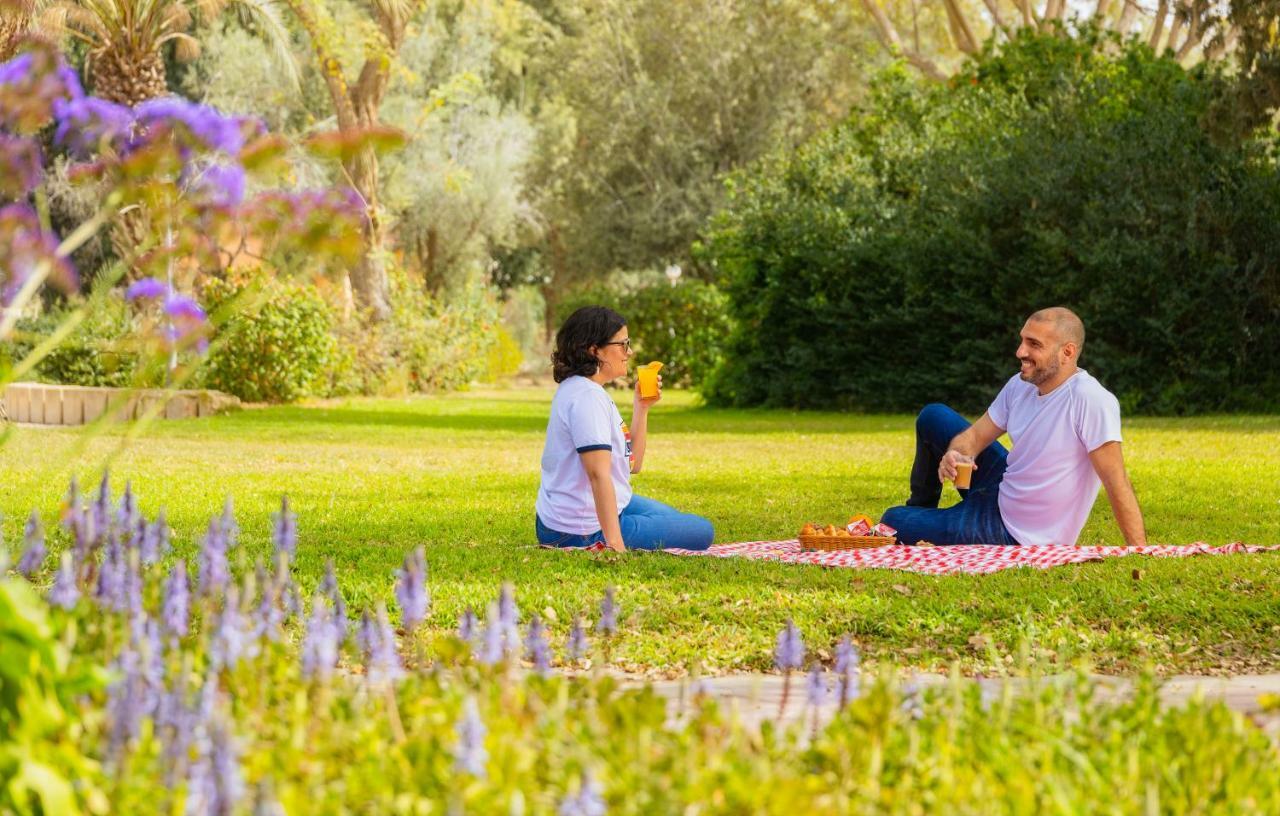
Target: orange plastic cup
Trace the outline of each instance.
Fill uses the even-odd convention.
[[[954,484],[957,489],[970,489],[971,478],[975,465],[967,463],[956,463],[956,475],[954,480]]]
[[[641,398],[651,398],[659,396],[658,374],[664,363],[655,361],[638,368],[637,373],[639,385],[639,391]]]

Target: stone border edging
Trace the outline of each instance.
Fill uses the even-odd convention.
[[[54,426],[72,426],[92,423],[112,410],[115,421],[129,421],[139,418],[158,403],[163,404],[155,417],[171,419],[205,417],[240,408],[240,400],[234,396],[211,390],[132,389],[20,382],[7,385],[0,397],[0,415],[13,422]]]

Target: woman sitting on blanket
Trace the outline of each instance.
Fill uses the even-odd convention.
[[[641,398],[637,383],[630,430],[603,386],[626,375],[631,352],[625,318],[607,307],[591,306],[576,310],[559,329],[552,358],[554,379],[560,384],[553,399],[541,466],[541,482],[536,501],[536,534],[540,545],[578,548],[601,544],[613,550],[678,548],[704,550],[713,542],[713,526],[703,517],[681,513],[665,504],[633,494],[629,475],[640,471],[646,447],[648,411],[661,397]]]

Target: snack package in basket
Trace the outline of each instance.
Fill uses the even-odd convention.
[[[875,536],[890,537],[896,537],[897,530],[882,522],[872,526],[870,534]]]
[[[867,536],[872,535],[872,523],[870,517],[863,515],[856,515],[851,517],[849,522],[846,528],[850,535],[857,536]]]

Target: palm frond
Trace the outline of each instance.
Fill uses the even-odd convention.
[[[188,63],[198,59],[202,51],[201,43],[195,38],[185,33],[175,32],[162,38],[158,44],[162,44],[170,40],[175,41],[175,57],[179,62]]]
[[[301,86],[297,61],[292,49],[291,35],[276,4],[271,0],[228,0],[247,12],[254,21],[262,37],[270,49],[272,59],[283,72],[287,80],[295,91],[300,90]]]

